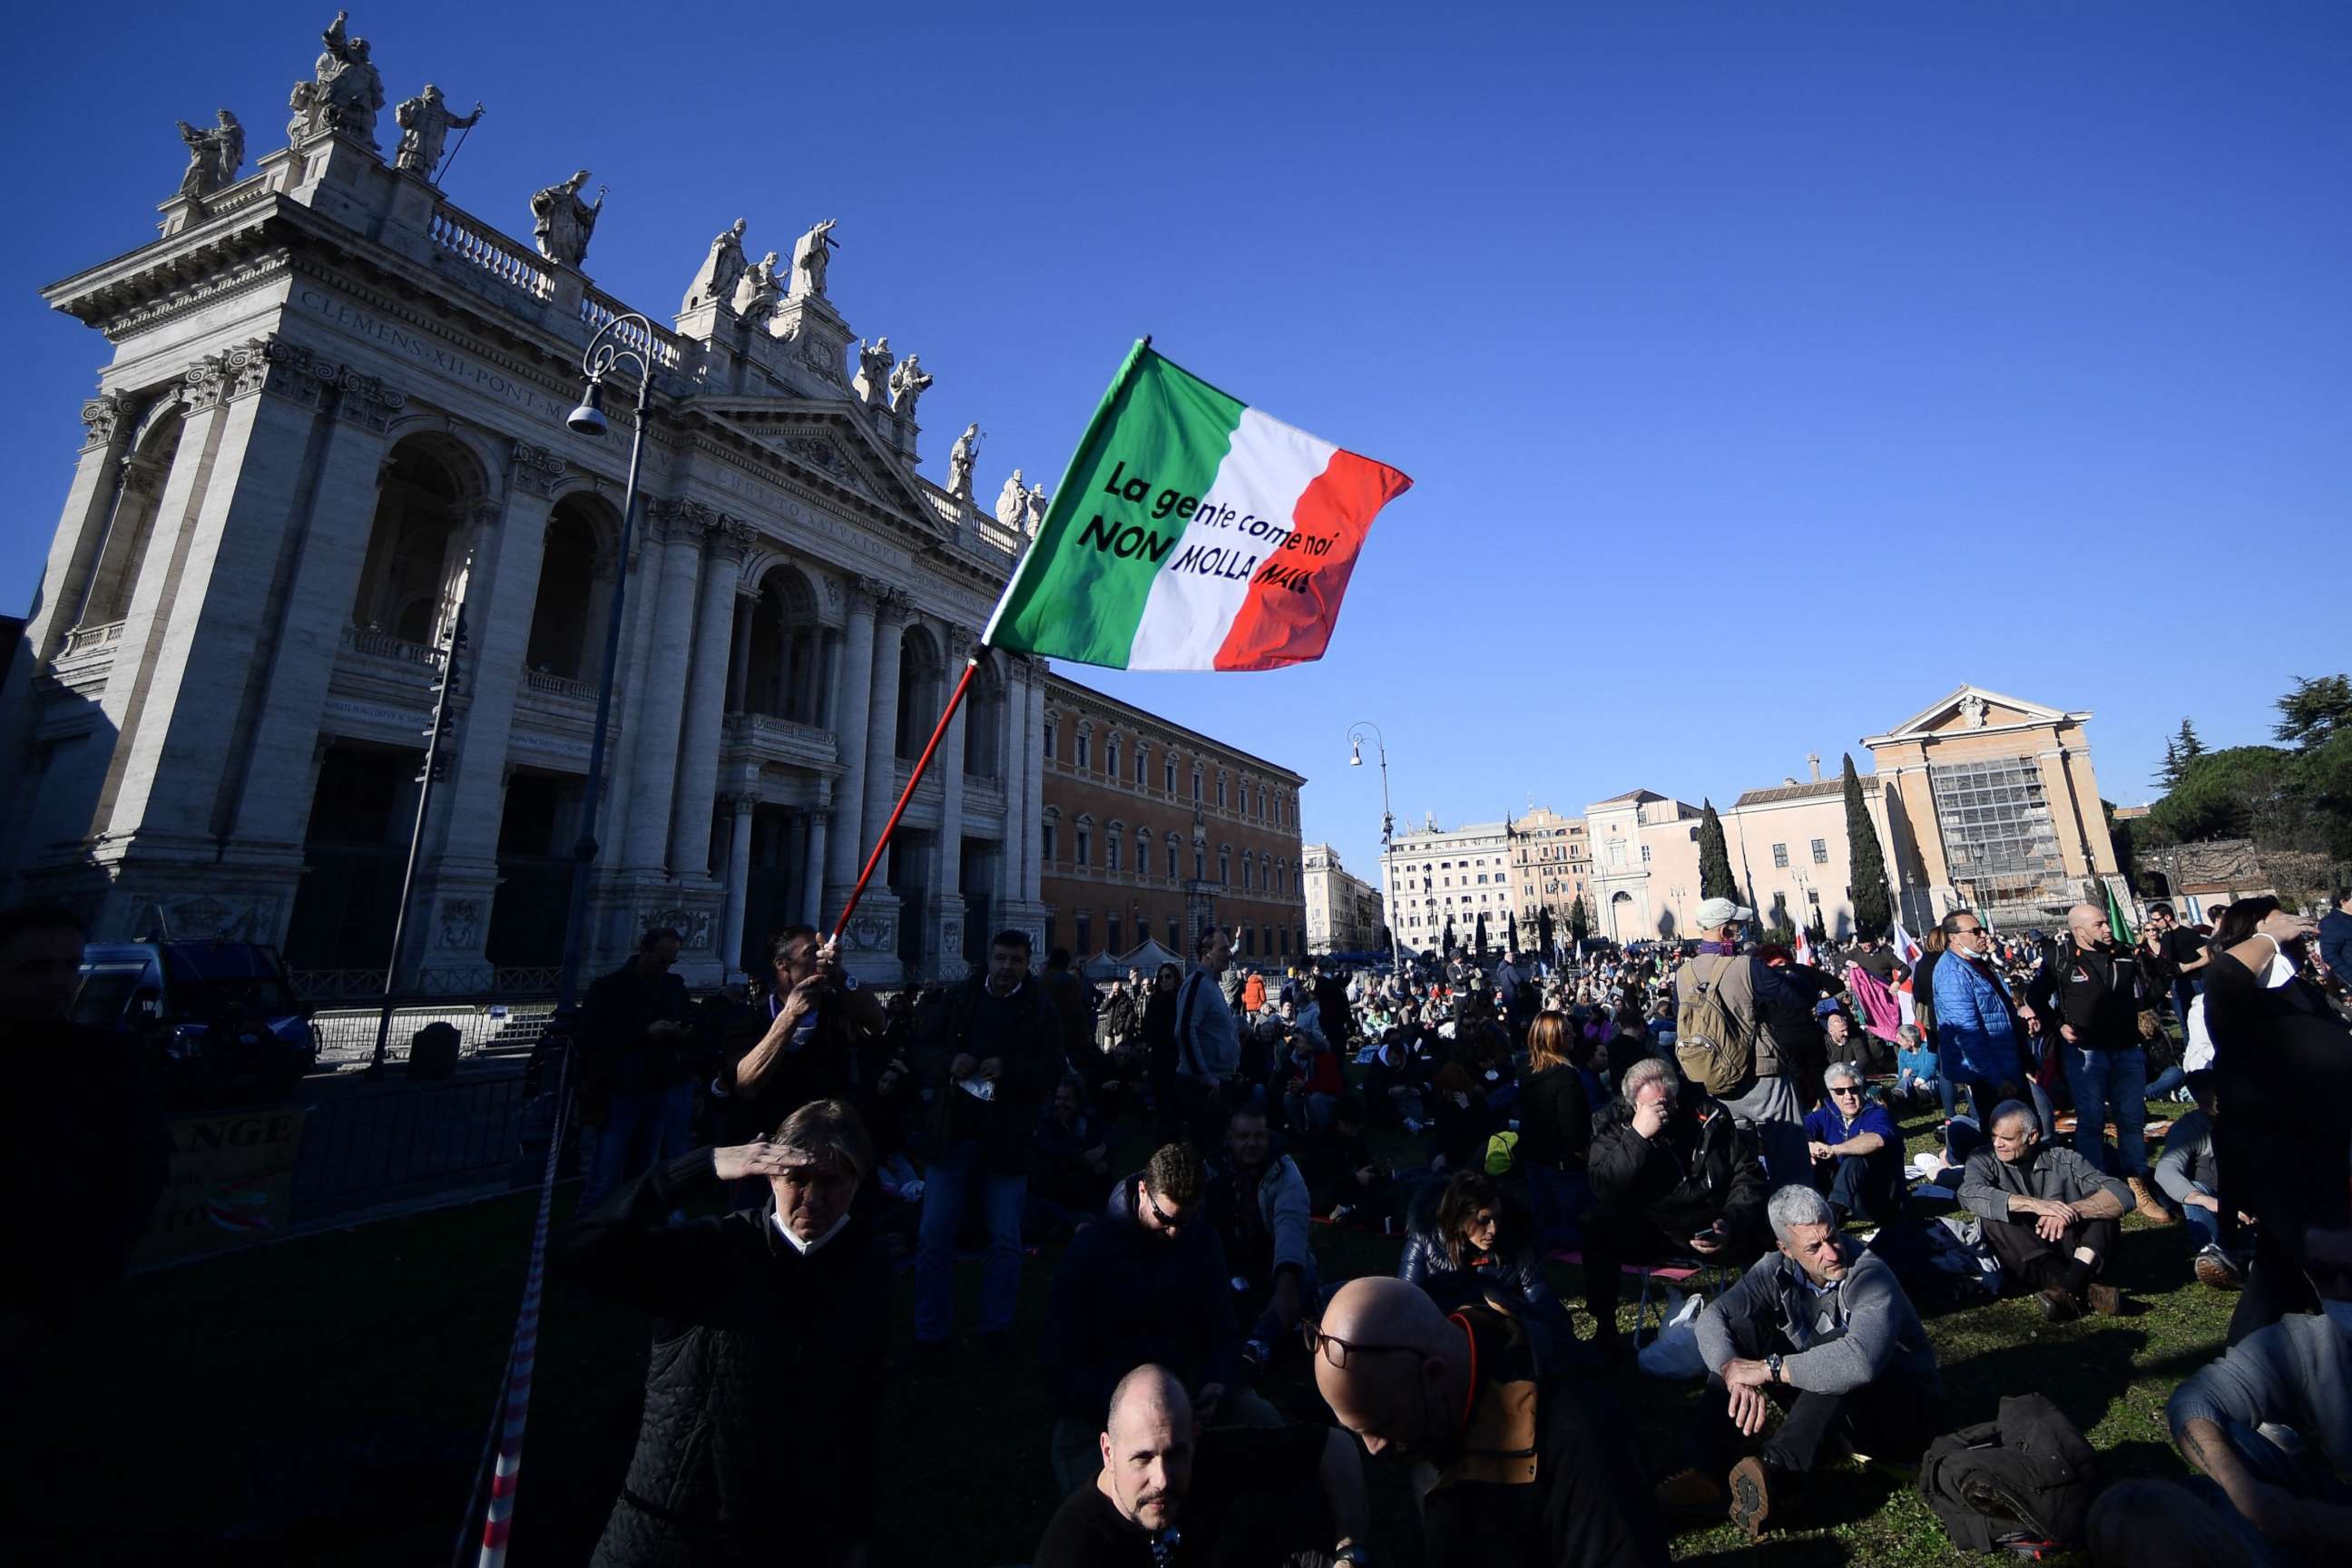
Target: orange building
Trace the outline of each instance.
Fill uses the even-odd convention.
[[[1048,948],[1066,947],[1082,961],[1104,953],[1122,957],[1150,939],[1189,958],[1193,932],[1211,922],[1233,929],[1237,959],[1269,967],[1306,955],[1299,794],[1306,779],[1294,772],[1050,672],[1045,683],[1043,822],[1039,842]]]

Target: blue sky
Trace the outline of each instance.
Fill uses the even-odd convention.
[[[983,423],[982,494],[1016,463],[1051,484],[1129,340],[1148,331],[1171,357],[1276,416],[1402,468],[1419,482],[1377,525],[1327,660],[1255,677],[1074,675],[1307,773],[1306,826],[1367,871],[1377,849],[1378,777],[1345,767],[1349,720],[1384,727],[1400,817],[1487,818],[1538,800],[1569,810],[1636,785],[1717,801],[1838,754],[1964,680],[2098,714],[2090,731],[2105,794],[2139,801],[2168,732],[2189,713],[2212,744],[2266,739],[2270,702],[2291,680],[2352,664],[2345,544],[2352,482],[2352,7],[2336,4],[1565,4],[1537,6],[805,6],[785,11],[411,4],[357,8],[394,101],[429,80],[490,110],[445,182],[470,212],[527,235],[526,195],[583,164],[611,191],[588,270],[657,318],[673,308],[715,230],[745,215],[754,255],[826,216],[841,220],[830,292],[856,329],[923,356],[929,472],[968,418]],[[142,244],[184,163],[172,123],[232,106],[267,153],[333,5],[117,6],[102,29],[70,9],[26,7],[4,25],[19,75],[3,111],[16,239],[0,258],[0,315],[18,362],[0,388],[0,454],[13,480],[0,528],[0,606],[30,601],[106,343],[38,301],[37,287]]]

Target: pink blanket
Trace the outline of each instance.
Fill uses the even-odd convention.
[[[1900,1024],[1900,1005],[1890,989],[1867,970],[1856,965],[1848,969],[1845,978],[1863,1011],[1865,1027],[1870,1034],[1889,1042],[1895,1041]]]

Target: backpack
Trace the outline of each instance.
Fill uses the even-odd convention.
[[[1742,1023],[1721,998],[1721,984],[1727,969],[1748,962],[1744,956],[1712,955],[1691,959],[1677,976],[1679,1000],[1675,1026],[1675,1057],[1683,1073],[1710,1096],[1721,1097],[1733,1093],[1750,1073],[1758,1022]]]
[[[1484,1170],[1487,1175],[1497,1177],[1509,1174],[1515,1167],[1519,1136],[1516,1131],[1506,1129],[1490,1135],[1484,1151]]]
[[[2083,1544],[2086,1517],[2105,1479],[2095,1453],[2072,1423],[2042,1394],[2001,1398],[1998,1419],[1934,1439],[1920,1462],[1918,1492],[1938,1516],[1956,1547],[1977,1552],[2010,1551],[2037,1557],[2048,1550],[2076,1550]]]

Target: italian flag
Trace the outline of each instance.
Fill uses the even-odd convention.
[[[1143,340],[1130,352],[1095,414],[1031,545],[996,608],[982,641],[994,647],[1125,669],[1265,670],[1320,658],[1328,642],[1349,580],[1374,515],[1412,482],[1403,474],[1259,413],[1154,353]]]

